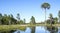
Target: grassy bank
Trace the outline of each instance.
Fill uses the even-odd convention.
[[[26,26],[52,26],[49,24],[44,25],[46,24],[27,24],[29,25],[25,24],[27,25],[0,25],[0,31],[3,30],[12,30],[13,28],[13,30],[17,29],[24,30],[26,29]],[[60,24],[53,24],[55,25],[51,25],[56,27],[60,26]]]
[[[27,27],[26,26],[14,25],[0,25],[0,32],[2,30],[6,31],[7,30],[13,30],[18,29],[23,30]]]

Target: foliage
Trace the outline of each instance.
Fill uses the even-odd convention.
[[[49,19],[47,21],[48,24],[50,24],[52,22],[52,24],[58,23],[58,18],[57,17],[53,18],[53,15],[52,14],[49,15]],[[53,20],[52,20],[53,19]],[[53,21],[53,22],[52,21]]]
[[[46,9],[50,9],[50,4],[48,3],[44,3],[41,5],[42,6],[40,7],[45,9],[45,25],[46,23]]]
[[[18,24],[24,24],[23,20],[21,20],[16,23]]]
[[[58,13],[59,21],[60,23],[60,9]]]
[[[40,6],[45,9],[50,9],[50,4],[48,3],[44,3]]]
[[[17,16],[18,22],[20,19],[20,14],[18,12]]]
[[[32,15],[30,23],[33,24],[35,24],[35,19]]]
[[[26,19],[23,20],[23,21],[25,25]]]
[[[8,15],[6,14],[2,15],[0,12],[0,25],[6,25],[17,24],[23,24],[23,20],[21,20],[19,21],[14,18],[12,14]]]

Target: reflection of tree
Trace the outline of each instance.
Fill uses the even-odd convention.
[[[12,33],[17,30],[7,30],[9,31],[5,30],[7,31],[0,31],[0,33]]]
[[[11,29],[13,30],[0,30],[0,33],[12,33],[16,31],[18,32],[16,33],[20,33],[20,30],[26,32],[25,31],[26,29],[27,28],[22,26],[18,28],[19,30]]]
[[[57,33],[58,32],[58,28],[53,26],[47,26],[47,30],[51,33]]]
[[[31,28],[31,33],[35,33],[35,26],[34,26],[32,27]]]

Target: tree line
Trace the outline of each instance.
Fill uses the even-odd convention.
[[[12,14],[10,15],[4,14],[3,16],[0,12],[0,25],[6,25],[17,24],[21,24],[26,22],[24,21],[25,19],[24,20],[20,20],[20,17],[19,16],[21,15],[17,14],[17,19],[14,18]]]
[[[10,25],[21,24],[26,24],[26,19],[22,19],[24,20],[20,19],[20,14],[18,13],[15,19],[14,17],[11,13],[10,15],[4,14],[3,16],[0,12],[0,25]],[[31,19],[30,24],[35,24],[36,22],[35,23],[35,19],[32,15]],[[17,19],[16,20],[16,18],[17,18]]]
[[[20,24],[26,24],[26,20],[25,19],[21,20],[20,18],[20,14],[18,13],[16,17],[17,19],[14,18],[12,14],[10,15],[4,14],[3,16],[0,12],[0,25],[7,25]],[[49,24],[51,23],[50,20],[50,18],[53,18],[54,21],[53,23],[52,21],[52,24],[60,23],[59,21],[58,23],[58,19],[60,22],[60,12],[59,10],[58,15],[59,18],[55,17],[54,18],[53,15],[54,14],[49,14],[49,19],[46,20],[46,23]],[[35,17],[33,15],[30,19],[30,23],[28,24],[36,24]],[[45,21],[43,22],[40,24],[45,23]]]

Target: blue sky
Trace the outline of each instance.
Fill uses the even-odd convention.
[[[59,5],[60,1],[60,0],[0,0],[0,13],[4,14],[2,15],[7,14],[8,15],[13,14],[14,18],[16,18],[18,12],[20,14],[20,18],[23,20],[25,17],[27,24],[30,20],[31,16],[34,16],[36,20],[36,22],[40,22],[45,20],[44,17],[45,19],[44,15],[45,17],[44,13],[44,9],[41,8],[41,4],[45,2],[49,3],[51,6],[52,7],[48,10],[47,11],[47,20],[48,18],[50,13],[54,14],[53,15],[53,17],[58,17],[58,12],[60,9],[60,3]]]

